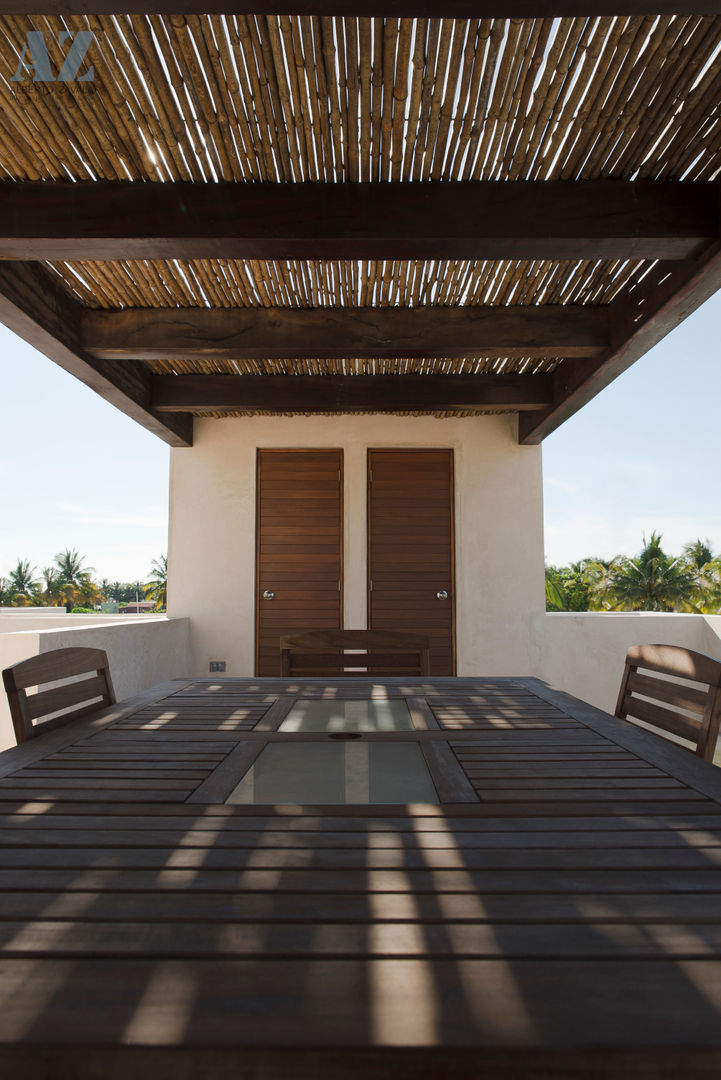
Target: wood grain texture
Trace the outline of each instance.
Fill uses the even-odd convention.
[[[256,551],[256,670],[260,676],[280,675],[281,666],[280,641],[283,635],[313,629],[340,629],[343,617],[342,568],[342,450],[283,451],[262,449],[258,451],[257,470]],[[264,598],[266,592],[275,594],[271,599]]]
[[[429,639],[421,634],[378,629],[372,630],[328,630],[283,636],[280,641],[281,657],[281,674],[285,677],[321,676],[325,677],[358,676],[359,670],[381,676],[394,675],[405,675],[426,677],[430,674]]]
[[[712,182],[584,180],[439,183],[297,183],[292,185],[215,183],[134,184],[126,181],[0,184],[0,251],[4,259],[73,260],[152,259],[599,259],[670,259],[687,257],[718,234],[717,189]]]
[[[84,350],[98,359],[172,360],[323,359],[464,357],[488,352],[508,356],[531,356],[596,357],[608,350],[612,334],[607,307],[601,306],[564,305],[472,307],[373,308],[323,309],[201,307],[176,309],[131,308],[113,311],[85,309],[82,315],[81,337]]]
[[[413,678],[333,680],[185,679],[107,713],[108,722],[72,725],[0,756],[0,988],[6,1002],[0,1021],[4,1075],[98,1077],[215,1079],[230,1073],[264,1080],[289,1076],[407,1076],[467,1080],[477,1077],[624,1080],[631,1075],[709,1080],[718,1074],[721,964],[721,783],[712,765],[530,679]],[[301,738],[276,730],[291,700],[408,698],[423,725],[409,731],[362,736],[372,740],[416,740],[426,754],[445,803],[431,806],[229,806],[217,802],[264,744]],[[253,730],[220,730],[221,717],[234,711],[262,716]],[[161,731],[133,721],[133,713],[167,720]],[[302,741],[322,743],[324,733],[310,733]]]
[[[447,375],[340,376],[332,375],[309,376],[193,375],[150,376],[153,408],[158,412],[209,411],[219,414],[236,411],[321,412],[361,412],[472,409],[526,410],[546,408],[553,403],[551,377],[546,375]]]
[[[84,715],[95,713],[116,701],[107,655],[104,650],[72,647],[55,650],[30,658],[3,670],[3,679],[17,744],[22,744],[46,731],[62,726]],[[79,679],[68,684],[64,680],[92,674],[92,677]],[[37,690],[33,695],[26,694],[29,688]]]
[[[624,718],[631,716],[664,731],[668,731],[689,741],[694,745],[696,753],[706,761],[713,762],[721,721],[721,662],[712,657],[680,647],[668,645],[641,645],[631,647],[627,653],[615,715]],[[666,676],[665,680],[639,673],[639,668]],[[689,683],[706,683],[706,691],[702,692]]]
[[[450,450],[368,450],[368,622],[371,629],[422,633],[430,641],[430,671],[432,675],[451,675],[455,669],[455,640],[453,454]],[[438,592],[446,592],[446,599],[439,599]]]

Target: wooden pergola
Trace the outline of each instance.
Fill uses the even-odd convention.
[[[19,2],[0,2],[0,321],[173,446],[192,446],[193,416],[301,412],[385,412],[460,415],[518,411],[520,442],[538,443],[721,287],[721,0],[654,2],[655,15],[638,2],[540,4],[517,0],[480,19],[470,3],[311,3],[207,4],[200,15],[188,3],[46,0],[37,16]],[[42,32],[52,72],[57,72],[78,30],[95,35],[75,80],[33,82],[26,48],[28,31]]]

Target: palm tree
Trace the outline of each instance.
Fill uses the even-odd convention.
[[[42,575],[44,586],[44,597],[51,605],[58,606],[65,604],[67,587],[62,578],[59,570],[52,567],[47,567],[42,570]]]
[[[704,564],[698,576],[699,586],[699,598],[698,609],[705,614],[716,614],[721,612],[721,555],[713,558]]]
[[[59,575],[59,579],[64,587],[64,598],[67,610],[70,611],[78,602],[81,594],[91,581],[91,573],[94,569],[84,565],[85,556],[81,556],[76,550],[67,549],[55,555],[54,561]]]
[[[16,602],[19,597],[23,605],[35,597],[37,590],[38,580],[35,576],[35,567],[31,567],[29,560],[19,560],[14,570],[11,570],[9,576],[11,583],[15,586]]]
[[[661,535],[653,531],[649,540],[644,537],[644,546],[636,558],[619,557],[613,561],[609,570],[605,590],[612,610],[679,611],[698,611],[694,601],[697,590],[697,574],[684,560],[667,555],[661,548]]]
[[[713,560],[714,556],[708,539],[704,541],[699,538],[697,540],[685,544],[683,550],[683,554],[686,561],[698,571],[700,571]]]
[[[161,555],[158,560],[153,560],[150,573],[151,577],[150,581],[145,585],[144,590],[145,595],[155,600],[157,609],[165,609],[167,604],[167,578],[168,574],[167,559],[167,555]]]
[[[75,590],[75,604],[85,607],[94,608],[100,604],[102,599],[102,595],[96,584],[92,580],[88,574]]]
[[[17,591],[15,585],[9,578],[0,577],[0,607],[5,606],[14,606],[17,595]]]
[[[81,556],[76,550],[68,549],[55,555],[55,564],[64,582],[73,587],[78,588],[82,585],[83,581],[88,579],[95,568],[84,566],[85,556]]]
[[[714,556],[709,540],[698,539],[683,546],[683,557],[687,564],[693,571],[696,577],[696,593],[694,598],[697,610],[706,613],[715,612],[721,602],[721,580],[719,576],[719,562]]]

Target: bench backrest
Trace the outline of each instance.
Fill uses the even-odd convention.
[[[3,681],[8,698],[16,739],[18,744],[79,717],[96,711],[116,701],[109,670],[107,654],[104,650],[87,648],[64,648],[41,654],[11,666],[3,671]],[[38,692],[29,694],[27,690],[41,686]],[[58,685],[72,677],[74,681]]]
[[[426,636],[390,631],[362,630],[328,630],[289,635],[281,638],[281,674],[287,677],[322,676],[333,677],[363,677],[367,674],[381,677],[429,675],[429,642]]]
[[[695,746],[695,752],[709,762],[713,759],[721,718],[721,662],[711,657],[677,646],[655,644],[635,646],[628,650],[615,715],[622,718],[632,717],[691,741]]]

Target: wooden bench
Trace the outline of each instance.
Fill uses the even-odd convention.
[[[390,631],[360,630],[328,630],[289,635],[280,639],[282,677],[361,677],[369,674],[381,677],[429,675],[429,642],[426,636]]]
[[[13,665],[3,671],[3,681],[8,698],[17,744],[23,743],[36,736],[75,719],[115,703],[116,699],[110,675],[107,654],[104,650],[89,648],[65,648],[44,653]],[[36,693],[27,694],[29,688],[44,687]],[[72,678],[72,682],[56,685]]]
[[[655,644],[635,646],[628,650],[615,715],[625,719],[631,717],[692,742],[698,755],[708,761],[713,760],[721,718],[721,662],[711,657],[677,646]],[[639,668],[655,674],[649,675],[639,672]],[[702,689],[689,683],[704,684]]]

